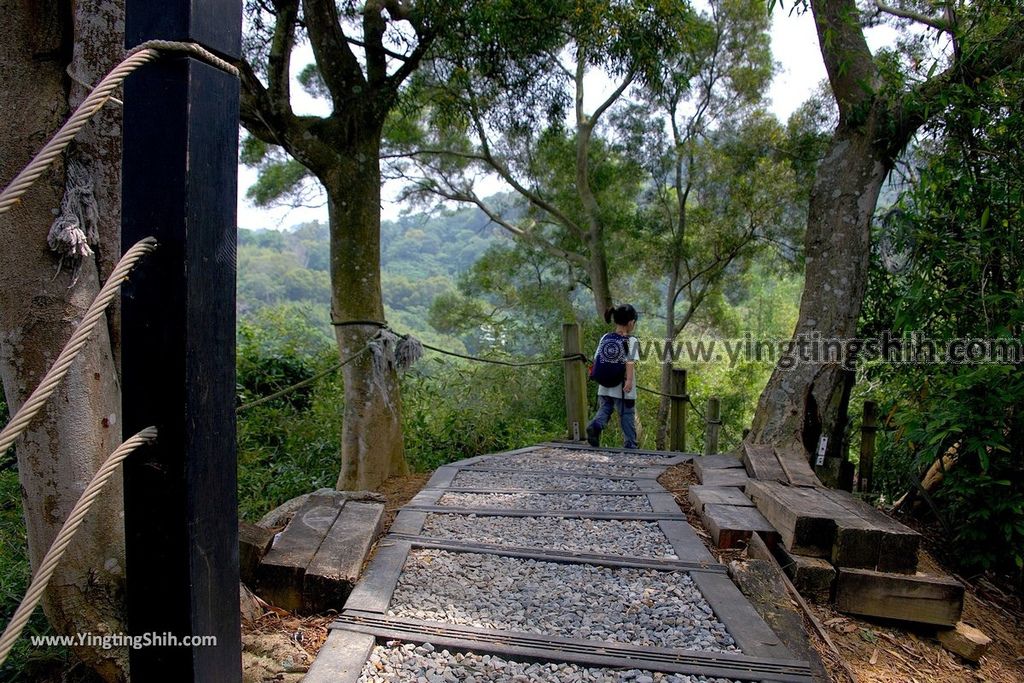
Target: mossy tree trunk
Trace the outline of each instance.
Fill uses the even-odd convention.
[[[0,254],[0,377],[11,413],[17,410],[40,381],[83,316],[117,257],[120,234],[120,110],[112,105],[98,114],[62,160],[41,177],[13,210],[0,216],[0,239],[6,247]],[[6,7],[0,37],[0,87],[4,93],[0,113],[0,183],[6,184],[56,131],[87,91],[81,83],[95,83],[118,61],[123,51],[123,3],[116,2],[76,4],[17,2]],[[15,444],[31,567],[35,571],[76,501],[99,466],[120,442],[120,403],[115,344],[117,325],[99,326],[52,398],[26,434]],[[59,565],[44,595],[43,609],[55,632],[66,635],[125,632],[123,617],[124,542],[120,475],[111,481],[93,507]],[[84,229],[93,253],[76,264],[66,261],[58,273],[59,256],[47,247],[47,234],[67,189],[82,179],[68,177],[65,162],[83,167],[97,215],[95,229]],[[73,653],[106,681],[127,681],[127,650],[73,646]]]

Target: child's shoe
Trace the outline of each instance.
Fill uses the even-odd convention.
[[[600,443],[600,439],[601,429],[592,424],[588,424],[586,428],[587,440],[588,444],[594,447],[599,447]]]

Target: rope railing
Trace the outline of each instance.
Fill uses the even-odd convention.
[[[257,406],[287,395],[297,390],[313,384],[344,367],[355,360],[363,354],[370,350],[370,345],[368,344],[344,360],[306,379],[268,395],[244,404],[240,405],[236,408],[236,415]]]
[[[0,194],[0,214],[10,210],[67,147],[88,122],[112,97],[114,92],[133,71],[168,52],[186,52],[220,69],[237,76],[237,68],[196,44],[185,42],[154,40],[141,44],[129,52],[127,56],[103,78],[59,130]]]
[[[442,354],[481,363],[500,365],[510,367],[528,367],[555,364],[559,364],[569,360],[588,360],[586,356],[582,354],[572,354],[550,359],[541,359],[529,361],[509,361],[500,359],[488,358],[460,353],[444,349],[422,342],[421,343],[422,347]]]
[[[33,419],[42,409],[66,375],[75,359],[87,343],[92,332],[104,319],[105,311],[117,295],[120,286],[140,259],[158,246],[154,238],[145,238],[134,245],[124,254],[86,312],[81,322],[72,334],[54,363],[28,398],[13,415],[9,422],[0,432],[0,454],[4,453],[27,428]]]
[[[65,150],[90,120],[112,98],[114,92],[133,71],[166,53],[185,52],[237,77],[236,67],[196,44],[176,41],[152,40],[137,46],[95,86],[71,116],[23,169],[0,193],[0,214],[9,211]],[[38,385],[0,432],[0,454],[4,453],[25,431],[58,387],[96,328],[104,319],[106,310],[117,295],[120,287],[139,260],[157,247],[156,239],[150,237],[139,241],[123,254],[55,361]],[[36,571],[25,595],[0,639],[0,665],[5,661],[40,600],[59,563],[96,499],[122,462],[139,447],[154,440],[157,435],[156,427],[149,427],[132,436],[110,454],[94,475],[75,504]]]
[[[156,439],[157,431],[155,427],[148,427],[128,439],[110,454],[94,475],[75,504],[40,564],[36,570],[29,587],[0,639],[0,665],[3,664],[39,602],[60,561],[70,545],[75,534],[81,526],[92,505],[99,497],[105,485],[115,473],[119,465],[139,447]]]

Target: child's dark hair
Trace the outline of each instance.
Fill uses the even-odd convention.
[[[630,304],[624,304],[619,306],[607,309],[604,315],[606,322],[611,323],[613,319],[616,324],[625,326],[630,322],[639,318],[636,309]]]

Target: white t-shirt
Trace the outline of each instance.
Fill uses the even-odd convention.
[[[615,398],[622,398],[636,400],[637,396],[636,380],[636,376],[634,371],[634,384],[631,390],[623,396],[622,386],[610,387],[606,387],[602,385],[598,385],[598,396],[609,396]],[[636,337],[628,336],[628,351],[627,362],[639,362],[639,345]],[[595,362],[598,354],[595,350]],[[597,347],[600,348],[600,342]]]

